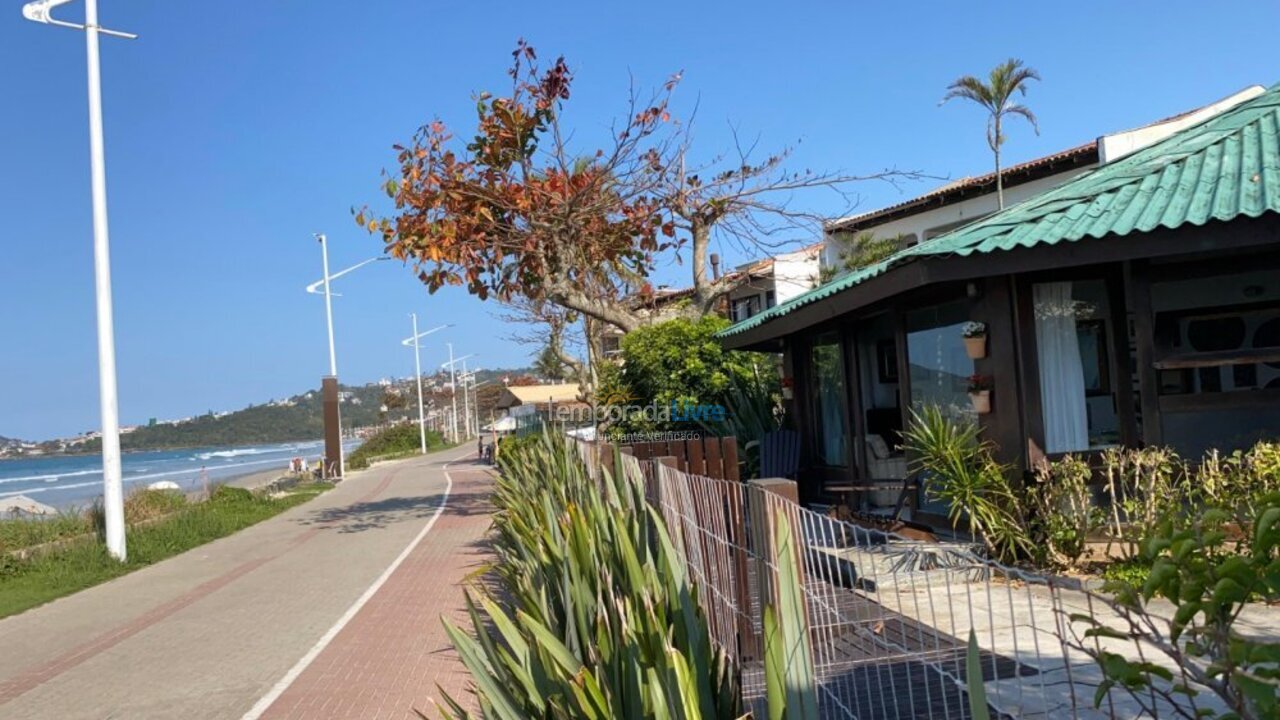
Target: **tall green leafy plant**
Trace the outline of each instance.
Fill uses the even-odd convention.
[[[981,540],[990,554],[998,559],[1011,560],[1030,551],[1031,546],[1018,497],[1009,481],[1009,469],[994,460],[990,447],[981,441],[979,428],[974,423],[953,421],[938,406],[928,406],[914,413],[904,435],[904,444],[914,458],[912,471],[923,473],[928,491],[947,505],[949,518],[954,526],[965,528],[973,536]]]
[[[728,656],[713,644],[694,586],[658,515],[646,504],[641,486],[624,474],[606,471],[598,485],[564,439],[550,434],[498,457],[501,473],[494,495],[495,571],[503,604],[483,595],[469,597],[472,633],[446,620],[446,630],[471,674],[483,716],[497,718],[734,718],[742,715],[736,671]],[[446,697],[447,712],[459,717],[472,716],[455,699]]]
[[[816,720],[818,713],[814,666],[807,625],[805,599],[802,588],[795,538],[786,514],[780,514],[777,519],[773,558],[777,574],[777,603],[765,607],[763,617],[768,714],[769,720]]]

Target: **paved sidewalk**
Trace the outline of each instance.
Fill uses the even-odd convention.
[[[422,542],[339,635],[269,708],[263,718],[359,718],[363,720],[415,718],[414,708],[431,717],[438,717],[434,703],[443,704],[439,688],[466,706],[474,699],[466,689],[470,678],[451,647],[440,617],[445,613],[464,628],[470,628],[462,587],[468,576],[482,570],[490,559],[484,541],[492,510],[489,500],[491,481],[488,473],[469,468],[450,471],[454,482],[446,511],[431,530],[432,542]]]
[[[240,718],[283,680],[439,514],[433,526],[379,589],[268,711],[270,717],[410,717],[413,704],[429,712],[437,681],[459,692],[465,679],[440,630],[440,612],[457,612],[463,599],[456,582],[484,560],[484,549],[479,544],[487,527],[488,472],[470,460],[470,447],[380,466],[359,474],[323,496],[237,534],[105,584],[0,622],[0,718]],[[451,478],[453,486],[443,512],[437,513]],[[354,711],[353,693],[367,703]],[[366,672],[376,665],[396,671]]]

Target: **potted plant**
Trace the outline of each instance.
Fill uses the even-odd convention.
[[[975,412],[980,415],[988,414],[991,410],[990,398],[992,387],[992,379],[988,376],[976,374],[968,377],[968,394]]]
[[[980,359],[986,357],[987,328],[985,323],[976,321],[970,321],[963,326],[962,333],[968,357],[972,359]]]

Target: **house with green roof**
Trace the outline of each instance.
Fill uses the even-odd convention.
[[[1212,448],[1228,451],[1280,433],[1280,84],[1144,147],[1102,163],[1007,208],[919,242],[729,327],[719,335],[725,347],[783,353],[788,402],[805,442],[800,491],[808,501],[846,490],[888,489],[862,494],[872,505],[890,503],[909,465],[898,446],[904,421],[927,405],[978,422],[1004,462],[1029,470],[1041,459],[1070,453],[1090,455],[1115,446],[1168,445],[1191,459]],[[946,511],[924,488],[915,493],[914,511],[921,520],[940,520]]]

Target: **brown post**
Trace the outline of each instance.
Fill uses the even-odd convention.
[[[798,503],[798,493],[797,482],[782,478],[760,478],[747,481],[752,485],[779,496],[793,503]]]
[[[793,545],[792,550],[796,557],[798,573],[802,588],[805,582],[805,563],[803,531],[799,522],[798,487],[795,481],[779,478],[761,478],[747,481],[750,485],[769,494],[776,495],[783,502],[769,503],[752,503],[753,549],[761,560],[758,564],[761,603],[776,603],[778,599],[778,579],[768,566],[777,552],[777,526],[775,514],[769,511],[773,509],[785,514],[790,525]],[[808,608],[806,607],[806,625],[808,616]]]
[[[322,380],[322,394],[325,458],[322,474],[325,479],[342,479],[342,449],[340,425],[339,389],[337,378],[333,376],[325,376]]]

